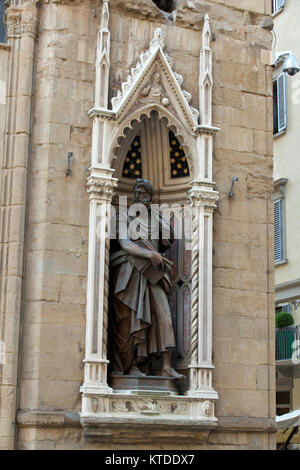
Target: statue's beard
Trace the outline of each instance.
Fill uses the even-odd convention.
[[[143,198],[134,197],[133,202],[134,203],[138,203],[146,205],[148,208],[151,202],[151,199],[149,198],[141,199]]]

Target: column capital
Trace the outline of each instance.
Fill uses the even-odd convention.
[[[30,0],[20,5],[15,5],[11,6],[6,9],[7,37],[10,38],[23,36],[27,35],[28,36],[36,37],[37,21],[37,12],[36,3],[34,0]]]
[[[191,185],[191,189],[188,191],[187,195],[193,206],[193,207],[198,206],[203,206],[207,209],[214,210],[217,206],[217,202],[219,199],[219,193],[215,189],[215,182],[203,181],[198,180],[196,181],[192,181]]]
[[[114,191],[117,186],[117,179],[112,177],[114,170],[109,168],[98,168],[92,167],[86,183],[87,192],[91,198],[103,199],[101,200],[111,201],[114,193]]]

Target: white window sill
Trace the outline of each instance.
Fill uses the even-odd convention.
[[[281,136],[285,134],[286,134],[287,129],[285,129],[281,131],[276,134],[273,134],[273,138],[276,139]]]
[[[280,8],[275,12],[271,14],[272,18],[276,17],[277,16],[284,10],[284,6],[283,6]]]
[[[288,263],[288,259],[282,259],[284,260],[275,261],[275,267],[286,264]]]

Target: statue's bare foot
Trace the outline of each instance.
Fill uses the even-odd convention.
[[[133,366],[132,366],[128,373],[128,375],[141,376],[139,377],[146,376],[146,374],[145,374],[135,365]]]
[[[161,375],[164,376],[172,377],[173,378],[180,379],[184,378],[184,376],[183,374],[179,374],[174,368],[169,368],[167,369],[162,369],[161,371]]]

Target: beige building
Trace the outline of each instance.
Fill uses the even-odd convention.
[[[0,47],[0,129],[4,142],[1,154],[1,231],[0,328],[1,340],[0,449],[273,449],[275,445],[275,336],[274,325],[272,72],[270,61],[273,25],[270,0],[178,0],[163,2],[128,0],[23,1],[12,0],[6,10],[7,40]],[[132,183],[138,174],[153,181],[157,203],[181,203],[193,208],[191,246],[187,250],[178,241],[173,282],[172,311],[177,345],[172,364],[186,376],[186,386],[178,392],[113,388],[109,366],[109,238],[110,216],[116,196],[132,194]],[[133,163],[135,143],[141,151],[140,163]],[[177,149],[184,165],[173,160]]]
[[[300,109],[300,87],[299,74],[292,76],[283,73],[283,66],[285,58],[290,54],[294,55],[299,63],[300,53],[298,20],[300,16],[300,6],[298,2],[287,0],[280,3],[274,14],[274,91],[275,104],[274,129],[274,172],[275,192],[274,196],[275,222],[275,299],[277,311],[283,310],[291,313],[294,319],[294,326],[290,328],[292,332],[290,337],[287,330],[277,331],[277,414],[300,408],[300,369],[299,360],[293,358],[296,352],[296,342],[293,349],[292,341],[300,341],[300,265],[299,238],[300,228],[298,215],[298,208],[300,173],[300,166],[297,154],[297,147],[299,143]],[[280,110],[276,116],[276,109]]]

